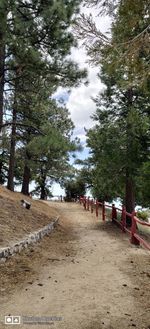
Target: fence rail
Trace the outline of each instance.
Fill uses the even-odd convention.
[[[105,222],[107,216],[106,212],[108,208],[109,209],[111,210],[110,214],[110,219],[120,227],[121,227],[122,231],[122,232],[126,232],[130,234],[130,242],[135,245],[140,245],[140,242],[146,249],[150,250],[150,243],[143,238],[140,234],[138,230],[137,225],[138,224],[142,225],[144,227],[149,227],[150,230],[150,223],[145,222],[136,217],[136,212],[134,211],[133,210],[132,214],[127,212],[125,206],[121,207],[123,209],[115,207],[114,203],[110,206],[104,202],[99,202],[97,199],[96,201],[92,199],[84,197],[80,197],[80,204],[83,204],[85,210],[90,211],[93,213],[95,209],[96,218],[97,216],[97,219],[101,211],[101,213],[102,221]],[[127,224],[126,220],[127,216],[131,218],[131,227],[128,227]],[[120,220],[118,220],[118,217],[120,217]]]

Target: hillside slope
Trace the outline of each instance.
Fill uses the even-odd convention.
[[[21,239],[25,236],[29,234],[33,231],[35,231],[49,223],[54,218],[57,216],[56,210],[50,207],[46,204],[41,201],[34,200],[28,197],[27,197],[20,193],[7,190],[7,188],[0,186],[0,233],[1,231],[0,238],[0,247],[9,246],[13,242],[17,241]],[[22,207],[21,202],[23,198],[31,203],[31,209],[29,210]]]

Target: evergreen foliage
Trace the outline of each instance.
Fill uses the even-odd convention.
[[[65,199],[65,201],[72,201],[76,200],[76,201],[78,200],[80,196],[84,196],[86,191],[86,187],[85,184],[82,179],[79,178],[81,177],[76,177],[75,179],[66,181],[65,186],[64,184],[66,196]]]
[[[133,212],[136,203],[140,203],[145,206],[149,206],[149,188],[150,184],[149,167],[149,159],[150,123],[149,119],[150,107],[150,91],[149,87],[150,83],[149,66],[150,55],[149,38],[150,27],[149,22],[150,14],[149,9],[149,1],[145,0],[141,1],[133,0],[113,1],[93,0],[84,0],[89,6],[96,5],[99,9],[100,15],[106,12],[110,14],[112,20],[111,35],[107,36],[97,29],[96,25],[91,16],[81,15],[76,25],[76,34],[82,38],[92,62],[100,66],[99,76],[104,85],[104,90],[99,94],[95,100],[97,109],[93,119],[96,123],[94,128],[90,129],[87,133],[87,143],[91,150],[91,155],[89,159],[89,164],[91,164],[91,179],[93,187],[93,194],[101,200],[106,200],[110,201],[116,197],[121,196],[128,212]]]
[[[59,86],[68,87],[76,86],[86,78],[86,70],[79,70],[78,65],[69,58],[72,46],[76,46],[76,42],[70,29],[73,20],[75,20],[75,14],[79,12],[79,0],[62,1],[40,0],[22,1],[0,0],[0,14],[2,19],[0,21],[0,127],[1,131],[0,178],[1,183],[7,182],[8,188],[13,191],[15,183],[21,183],[23,194],[29,194],[29,183],[34,179],[37,183],[37,188],[40,188],[41,194],[41,198],[45,198],[47,187],[50,183],[50,176],[57,180],[62,178],[68,167],[69,153],[76,149],[79,145],[75,142],[71,141],[71,137],[73,126],[66,108],[53,100],[53,95]]]

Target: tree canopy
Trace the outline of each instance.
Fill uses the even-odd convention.
[[[82,39],[85,46],[91,62],[99,66],[99,77],[104,84],[104,88],[94,100],[96,107],[96,114],[92,116],[95,122],[95,126],[87,132],[87,145],[91,148],[90,155],[88,162],[92,165],[90,173],[94,196],[104,200],[111,200],[117,197],[121,196],[128,211],[133,212],[136,202],[148,207],[149,203],[148,193],[150,182],[148,177],[149,169],[149,159],[150,123],[149,119],[150,107],[150,73],[149,68],[150,54],[149,39],[150,27],[149,25],[150,13],[149,1],[145,0],[141,1],[134,1],[125,0],[121,1],[85,0],[85,3],[89,6],[97,6],[99,13],[99,20],[104,13],[110,14],[112,20],[111,33],[107,35],[98,30],[92,16],[81,15],[75,25],[76,34]],[[145,179],[148,179],[147,184]]]
[[[79,10],[80,1],[76,0],[62,1],[40,0],[22,1],[0,0],[0,13],[1,17],[0,24],[0,128],[1,132],[0,173],[0,183],[7,182],[7,187],[13,191],[15,184],[21,183],[23,194],[29,194],[29,183],[34,179],[41,192],[41,198],[45,198],[46,185],[51,183],[51,179],[61,179],[67,170],[68,167],[69,153],[74,151],[79,144],[71,139],[73,124],[70,118],[69,113],[65,106],[53,98],[54,93],[60,85],[67,88],[75,86],[86,80],[86,71],[79,69],[78,64],[72,61],[70,55],[72,46],[76,46],[77,43],[70,28]]]

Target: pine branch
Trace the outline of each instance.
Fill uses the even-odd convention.
[[[41,135],[45,136],[45,134],[40,130],[38,128],[28,124],[16,122],[6,122],[0,126],[0,130],[1,129],[5,127],[14,125],[22,127],[27,127],[33,129],[35,131],[36,131]]]

